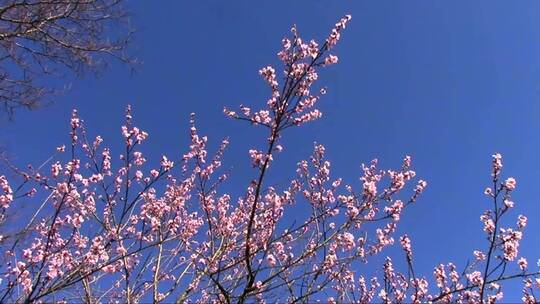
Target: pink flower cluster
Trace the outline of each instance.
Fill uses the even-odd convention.
[[[0,187],[2,190],[0,197],[0,205],[3,209],[7,209],[12,201],[13,201],[13,192],[10,186],[6,177],[2,175],[1,177],[0,175]]]

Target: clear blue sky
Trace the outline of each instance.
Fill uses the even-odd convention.
[[[29,161],[36,164],[46,159],[58,144],[67,141],[69,112],[77,107],[90,129],[100,134],[114,147],[118,146],[124,106],[132,103],[137,124],[149,132],[148,153],[158,158],[162,152],[172,156],[185,152],[188,141],[187,131],[189,112],[197,112],[199,130],[208,134],[215,147],[222,138],[230,136],[231,144],[225,160],[233,175],[229,188],[244,187],[254,172],[248,167],[247,150],[262,143],[260,131],[223,118],[222,107],[243,104],[263,104],[268,90],[256,72],[261,66],[278,63],[275,54],[292,23],[296,23],[303,38],[324,39],[332,25],[346,12],[354,16],[336,52],[341,62],[320,75],[329,90],[322,103],[323,119],[290,132],[285,136],[285,152],[279,156],[273,170],[272,182],[279,184],[294,173],[296,162],[309,156],[315,141],[325,144],[335,173],[357,186],[361,163],[377,157],[383,167],[397,167],[405,154],[411,155],[418,175],[429,182],[429,188],[416,205],[406,211],[400,227],[412,236],[419,271],[431,277],[432,267],[441,262],[452,261],[461,266],[472,257],[472,250],[486,248],[479,215],[490,206],[482,191],[490,182],[490,157],[495,151],[504,155],[504,174],[517,177],[518,187],[514,199],[517,206],[511,216],[512,226],[519,212],[528,215],[530,222],[520,251],[533,266],[540,255],[539,149],[540,141],[540,2],[534,1],[256,1],[195,1],[127,2],[134,14],[133,23],[138,30],[133,46],[134,53],[143,63],[133,76],[122,65],[114,64],[99,78],[88,77],[72,81],[72,89],[48,108],[32,112],[19,112],[14,123],[1,123],[1,137],[20,165]],[[520,298],[520,287],[505,292],[509,300]]]

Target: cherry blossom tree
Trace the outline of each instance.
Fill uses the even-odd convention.
[[[120,0],[77,0],[73,1],[55,0],[5,0],[0,3],[0,108],[12,118],[14,110],[21,107],[33,109],[47,101],[54,90],[49,86],[43,84],[43,80],[52,75],[57,75],[63,71],[73,71],[77,76],[88,70],[97,71],[103,67],[108,57],[113,57],[125,62],[134,62],[131,58],[124,53],[125,48],[131,37],[131,31],[127,24],[127,15]]]
[[[331,54],[352,16],[344,16],[322,44],[301,39],[296,28],[292,28],[291,37],[283,39],[278,56],[284,67],[281,73],[269,65],[258,71],[271,90],[263,109],[257,110],[242,105],[238,111],[223,110],[228,117],[268,131],[265,144],[247,151],[253,170],[253,179],[243,186],[243,194],[236,197],[221,190],[229,175],[222,168],[222,158],[229,142],[223,139],[218,150],[210,155],[207,146],[207,137],[199,134],[192,114],[189,149],[178,159],[163,156],[159,161],[147,160],[141,149],[149,134],[134,125],[131,108],[127,106],[124,124],[121,128],[125,150],[115,158],[100,136],[91,137],[77,111],[72,111],[70,144],[58,148],[55,156],[38,168],[12,169],[23,181],[17,186],[4,175],[0,177],[0,201],[2,228],[0,242],[3,252],[0,270],[0,302],[100,302],[253,303],[312,303],[425,302],[494,303],[503,299],[503,284],[511,279],[523,281],[523,302],[536,303],[535,293],[540,287],[540,273],[537,266],[518,254],[528,218],[520,214],[514,227],[505,220],[511,216],[516,179],[502,177],[502,156],[493,154],[491,186],[484,191],[493,206],[480,217],[486,240],[484,248],[471,251],[475,261],[460,269],[453,263],[435,265],[433,275],[424,275],[415,271],[412,240],[406,235],[396,235],[396,230],[405,209],[415,205],[428,183],[417,178],[409,156],[404,157],[402,167],[395,169],[379,169],[377,159],[363,165],[359,186],[333,176],[324,145],[315,144],[312,156],[298,163],[295,177],[282,189],[266,185],[273,164],[283,152],[282,139],[290,128],[296,128],[323,116],[317,105],[326,91],[317,86],[318,70],[337,63],[339,58]],[[370,277],[358,270],[392,246],[401,246],[403,254],[398,260],[386,257],[378,276]],[[22,226],[13,223],[13,212],[22,201],[32,201],[33,211]]]

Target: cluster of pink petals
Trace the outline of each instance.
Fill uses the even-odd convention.
[[[0,192],[1,193],[0,198],[0,205],[3,209],[7,209],[12,201],[13,201],[13,192],[10,186],[6,177],[2,175],[1,177],[0,175],[0,187],[2,192]]]

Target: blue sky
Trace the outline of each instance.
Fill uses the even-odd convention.
[[[184,152],[188,142],[187,128],[190,111],[197,113],[198,126],[216,146],[222,138],[229,137],[231,144],[225,160],[233,175],[229,187],[243,187],[253,175],[247,156],[247,150],[260,145],[264,139],[263,131],[226,119],[221,112],[224,106],[234,107],[241,103],[255,105],[264,103],[268,90],[257,74],[258,69],[268,64],[277,64],[276,52],[292,24],[296,23],[303,38],[324,39],[334,23],[345,13],[353,14],[353,18],[336,51],[341,63],[324,71],[321,77],[329,92],[322,101],[323,119],[289,132],[285,137],[285,152],[279,156],[273,170],[272,182],[278,184],[294,173],[296,162],[309,156],[316,141],[325,145],[335,174],[359,186],[360,165],[378,157],[383,167],[398,167],[404,155],[411,155],[418,175],[429,182],[429,188],[416,205],[406,211],[399,231],[407,231],[412,238],[419,272],[431,276],[432,268],[440,262],[452,261],[461,266],[472,257],[472,250],[486,248],[479,215],[490,206],[482,191],[490,183],[490,155],[497,151],[504,155],[504,174],[518,178],[518,188],[514,196],[516,207],[510,219],[513,226],[518,213],[529,215],[529,223],[520,251],[533,266],[540,253],[540,219],[538,151],[540,144],[540,2],[532,1],[442,1],[260,1],[199,1],[127,2],[134,15],[133,25],[138,29],[132,51],[143,63],[132,76],[123,65],[113,64],[100,78],[88,77],[72,80],[72,88],[49,107],[33,112],[18,112],[13,123],[2,122],[0,136],[18,164],[39,163],[48,158],[56,146],[67,141],[69,112],[77,107],[91,130],[113,146],[118,146],[124,106],[132,103],[137,124],[151,134],[146,149],[157,161],[161,153],[173,156]],[[520,288],[505,291],[510,300],[519,298]]]

